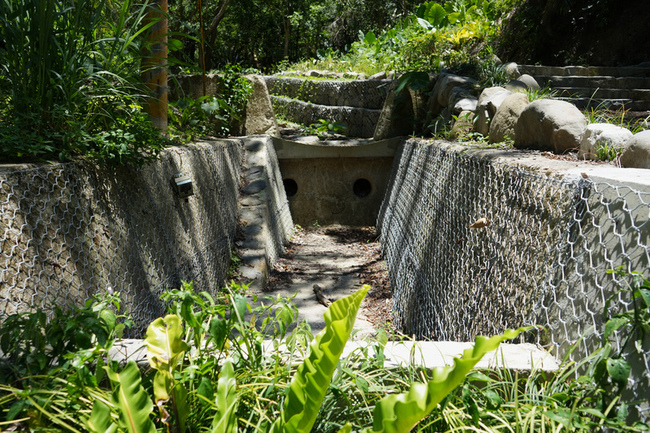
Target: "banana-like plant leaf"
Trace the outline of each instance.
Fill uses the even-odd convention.
[[[311,350],[309,356],[298,368],[291,382],[281,415],[271,428],[272,433],[310,433],[344,348],[349,338],[361,303],[370,288],[366,284],[362,289],[347,297],[340,299],[333,303],[324,314],[325,329],[319,333],[311,344]]]
[[[186,387],[182,383],[177,383],[172,389],[172,393],[174,405],[174,409],[177,420],[180,428],[180,432],[183,433],[187,430],[187,419],[190,413],[190,408],[188,402],[188,392]]]
[[[113,433],[117,431],[118,426],[111,419],[111,412],[108,406],[100,400],[94,400],[91,415],[86,425],[90,433]]]
[[[106,366],[108,376],[112,383],[114,391],[111,398],[112,402],[119,411],[119,426],[130,433],[155,433],[156,429],[154,423],[149,417],[153,410],[153,404],[141,383],[140,371],[134,361],[129,361],[121,373],[115,372]]]
[[[147,329],[145,341],[148,347],[148,356],[151,367],[157,370],[166,370],[170,371],[178,364],[189,347],[183,340],[183,329],[180,317],[176,315],[169,315],[164,318],[158,318],[151,323]]]
[[[464,381],[465,377],[487,352],[497,349],[501,342],[514,338],[522,332],[531,328],[520,328],[516,330],[507,330],[503,334],[489,338],[480,336],[475,339],[474,348],[465,350],[462,358],[454,358],[454,365],[435,368],[432,372],[432,379],[426,383],[414,383],[406,393],[392,395],[385,397],[376,405],[373,417],[373,430],[367,429],[366,432],[401,433],[410,431],[418,422],[432,411],[446,396]]]
[[[229,358],[225,363],[221,370],[217,385],[217,396],[216,400],[217,414],[213,421],[212,429],[212,433],[237,433],[237,425],[236,414],[237,404],[236,379],[232,362]]]
[[[154,376],[153,385],[154,401],[157,406],[166,402],[171,398],[169,394],[171,390],[173,378],[171,374],[168,370],[158,370]]]

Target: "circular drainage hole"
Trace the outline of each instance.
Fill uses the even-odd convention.
[[[298,191],[298,186],[295,180],[290,178],[286,178],[288,179],[283,179],[283,183],[286,195],[290,198],[296,195]]]
[[[369,196],[372,191],[372,187],[371,182],[366,179],[362,178],[357,180],[356,180],[353,186],[353,192],[357,197],[362,198]]]

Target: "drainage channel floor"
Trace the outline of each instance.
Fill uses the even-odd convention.
[[[314,334],[324,328],[323,316],[327,302],[341,298],[353,293],[366,283],[372,287],[361,307],[355,324],[356,338],[361,338],[375,334],[377,328],[389,326],[391,321],[392,300],[385,263],[381,258],[380,247],[374,227],[360,227],[329,226],[298,229],[287,249],[285,256],[279,259],[271,272],[268,285],[258,296],[295,296],[294,300],[299,312],[299,321],[307,320]],[[323,296],[319,299],[314,290],[314,285],[318,286]]]

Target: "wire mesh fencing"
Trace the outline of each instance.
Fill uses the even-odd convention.
[[[165,308],[160,299],[163,290],[180,287],[181,281],[194,281],[195,286],[214,295],[226,279],[237,222],[237,204],[243,151],[241,142],[234,140],[198,144],[194,146],[166,150],[158,162],[139,168],[112,169],[72,163],[25,167],[6,168],[0,174],[0,317],[38,307],[48,308],[54,305],[82,304],[97,294],[109,290],[120,293],[136,324],[132,335],[139,335],[149,322],[164,314]],[[172,176],[179,173],[189,174],[193,184],[193,195],[185,199],[175,193],[171,182]]]
[[[490,335],[526,325],[542,325],[547,331],[535,335],[536,342],[562,357],[575,345],[571,358],[580,359],[599,347],[607,315],[633,311],[634,303],[623,277],[606,271],[622,267],[627,273],[636,271],[650,278],[650,193],[589,180],[565,181],[543,176],[521,168],[410,139],[396,156],[392,179],[377,223],[391,280],[396,325],[407,334],[434,340],[468,341],[479,335]],[[625,398],[634,403],[641,418],[647,419],[650,390],[650,336],[646,336],[640,348],[621,348],[632,367],[632,393]],[[622,335],[612,341],[620,346]]]

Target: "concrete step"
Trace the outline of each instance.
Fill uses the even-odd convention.
[[[535,78],[541,87],[577,87],[592,88],[627,89],[631,90],[636,89],[650,89],[650,77],[628,77],[596,76],[591,77],[581,76],[558,76],[536,75]]]
[[[594,66],[566,66],[562,67],[558,66],[526,65],[518,65],[519,71],[523,74],[528,74],[532,76],[583,76],[587,77],[600,76],[627,77],[650,77],[650,63],[633,66],[612,67]]]
[[[353,137],[357,137],[366,138],[373,137],[376,125],[381,114],[382,109],[370,109],[347,106],[333,106],[317,104],[276,96],[271,96],[271,98],[276,115],[287,118],[287,120],[305,125],[311,125],[316,123],[321,119],[325,119],[332,122],[339,122],[347,127],[346,135]]]
[[[646,100],[616,99],[609,99],[585,97],[559,97],[556,99],[564,100],[573,104],[580,109],[592,108],[597,109],[601,109],[616,110],[621,109],[633,111],[650,111],[650,101]]]
[[[265,80],[270,94],[320,105],[353,107],[371,109],[378,109],[382,108],[392,80],[356,80],[352,81],[332,80],[320,80],[275,76],[265,76]]]
[[[627,99],[637,101],[650,101],[650,89],[618,89],[604,88],[582,87],[561,87],[555,86],[550,88],[558,93],[561,97],[590,97],[600,99]]]

